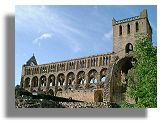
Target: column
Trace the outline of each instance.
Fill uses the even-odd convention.
[[[55,85],[54,88],[55,86],[54,92],[55,97],[57,94],[58,85],[57,78],[58,75],[55,75]]]
[[[97,73],[97,83],[100,83],[101,82],[100,77],[101,79],[100,74],[101,73]]]
[[[88,73],[85,73],[85,75],[86,85],[85,85],[88,89],[89,87],[89,80]]]
[[[78,84],[77,85],[78,78],[77,77],[77,73],[76,73],[73,85],[74,87],[74,89],[76,89]]]
[[[66,90],[68,86],[68,82],[67,75],[65,75],[65,79],[63,85],[63,89]],[[64,83],[65,83],[65,84],[64,85]]]
[[[49,76],[45,78],[47,78],[46,81],[46,93],[49,89],[49,85],[50,81],[49,82],[49,77]]]
[[[39,77],[38,79],[38,91],[42,90],[41,89],[41,81]]]

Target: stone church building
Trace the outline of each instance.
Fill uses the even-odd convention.
[[[125,77],[129,70],[132,66],[132,62],[133,58],[131,55],[131,51],[132,51],[136,40],[135,35],[142,33],[147,34],[151,41],[152,35],[152,29],[149,22],[148,17],[147,10],[144,10],[137,16],[119,20],[112,19],[113,37],[113,50],[111,53],[107,53],[98,55],[88,56],[89,57],[76,58],[69,60],[62,61],[38,65],[36,59],[34,55],[22,66],[22,73],[20,85],[23,88],[31,92],[40,92],[56,96],[75,99],[75,100],[79,100],[89,102],[101,102],[105,101],[119,103],[124,100],[130,100],[125,95],[126,90],[127,86],[127,81]]]

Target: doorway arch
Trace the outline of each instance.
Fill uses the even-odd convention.
[[[110,84],[110,102],[119,103],[125,100],[126,97],[125,94],[127,87],[127,80],[126,76],[128,72],[128,70],[132,68],[133,67],[132,65],[132,61],[133,57],[125,57],[117,61],[114,65],[112,69],[112,74]]]

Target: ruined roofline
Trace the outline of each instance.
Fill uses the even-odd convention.
[[[141,19],[140,16],[136,16],[132,17],[120,20],[116,21],[115,21],[114,25],[121,24],[122,23],[131,22],[132,21]]]
[[[88,56],[75,58],[73,59],[66,60],[54,62],[47,63],[43,64],[39,64],[34,66],[24,66],[27,67],[31,67],[40,66],[47,65],[60,63],[73,61],[78,60],[90,58],[95,57],[106,55],[112,55],[113,53],[114,52],[110,52],[108,53],[100,54]]]
[[[129,22],[141,19],[146,18],[148,18],[147,9],[144,9],[141,13],[140,11],[140,15],[127,18],[119,20],[115,20],[113,17],[112,21],[112,25],[116,25]]]

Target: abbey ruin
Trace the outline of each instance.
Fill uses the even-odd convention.
[[[121,20],[112,19],[113,37],[113,52],[109,53],[102,54],[68,60],[38,65],[36,59],[34,55],[22,66],[22,73],[20,85],[22,89],[23,88],[31,92],[43,92],[55,96],[70,98],[77,100],[88,102],[113,102],[118,103],[122,101],[127,99],[125,94],[127,87],[127,81],[125,77],[131,67],[132,69],[132,62],[133,58],[131,54],[130,54],[133,49],[135,42],[135,35],[138,34],[143,33],[148,35],[151,40],[152,36],[152,29],[149,22],[148,17],[147,10],[143,10],[139,16],[132,17]]]

